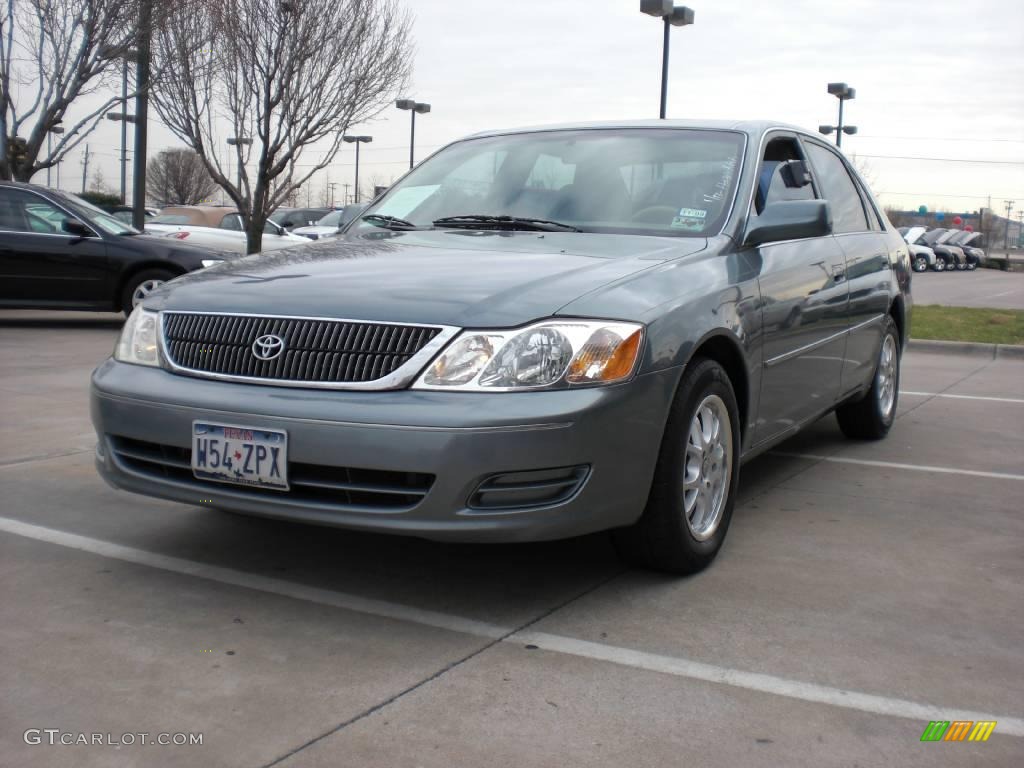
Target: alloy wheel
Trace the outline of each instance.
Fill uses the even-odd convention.
[[[733,436],[729,414],[725,404],[721,398],[714,394],[706,396],[695,411],[688,434],[683,471],[683,503],[685,519],[691,534],[699,541],[704,541],[713,536],[722,518],[730,486]]]
[[[896,351],[896,342],[892,334],[887,334],[882,345],[876,378],[879,407],[883,418],[888,419],[892,412],[895,402],[898,359]]]
[[[162,280],[154,279],[150,279],[141,282],[135,289],[132,294],[132,307],[134,308],[160,286],[165,282]]]

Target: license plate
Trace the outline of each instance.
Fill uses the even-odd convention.
[[[193,432],[191,465],[194,476],[198,479],[282,490],[288,490],[287,471],[287,432],[228,425],[215,424],[193,421]]]

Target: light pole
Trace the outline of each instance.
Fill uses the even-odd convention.
[[[663,39],[663,51],[660,108],[660,119],[666,119],[668,65],[669,61],[670,26],[684,26],[693,24],[695,15],[693,10],[684,6],[674,6],[674,0],[641,0],[640,9],[642,13],[663,19],[664,26]]]
[[[827,87],[827,92],[832,95],[836,96],[839,101],[838,122],[837,126],[827,125],[819,125],[819,132],[825,135],[830,135],[834,130],[836,134],[836,145],[841,147],[841,139],[843,134],[849,135],[853,135],[857,133],[857,126],[843,126],[843,110],[845,101],[854,99],[856,95],[856,90],[845,83],[829,83]]]
[[[122,96],[121,100],[122,114],[127,113],[128,95],[128,70],[129,62],[138,62],[138,52],[134,49],[121,49],[115,46],[105,45],[100,47],[99,54],[106,58],[122,58]],[[127,123],[132,121],[124,120],[121,126],[121,149],[120,198],[122,206],[126,201],[127,167]]]
[[[124,112],[107,112],[106,116],[108,120],[121,123],[121,133],[122,137],[121,150],[120,200],[122,205],[126,203],[126,191],[127,159],[126,142],[127,124],[136,124],[136,116]]]
[[[232,137],[228,137],[226,143],[230,146],[248,146],[252,144],[252,138]],[[242,154],[240,149],[237,153],[238,168],[237,171],[237,186],[240,197],[242,193]]]
[[[347,143],[355,143],[356,147],[355,174],[355,197],[354,202],[358,204],[360,200],[359,173],[360,147],[361,143],[367,143],[372,142],[372,136],[362,135],[360,136],[344,136],[343,141]],[[414,110],[413,115],[416,115]]]
[[[63,134],[66,130],[58,124],[62,121],[58,121],[58,123],[51,127],[47,134],[47,153],[48,161],[52,156],[52,142],[51,138],[52,134]],[[51,187],[51,167],[47,166],[47,187]],[[58,164],[58,189],[59,187],[59,162]]]
[[[414,167],[415,127],[417,113],[423,114],[431,112],[431,105],[428,103],[421,103],[411,99],[402,99],[395,102],[396,107],[402,110],[410,110],[412,119],[411,124],[410,157],[410,170]]]

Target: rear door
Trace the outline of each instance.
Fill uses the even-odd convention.
[[[834,223],[834,236],[843,251],[849,295],[849,337],[846,345],[841,387],[843,396],[860,389],[873,373],[884,330],[883,320],[891,300],[891,269],[888,250],[879,213],[865,193],[843,157],[831,146],[814,140],[804,139],[815,177],[832,210]]]
[[[76,307],[106,306],[111,303],[109,287],[110,267],[104,242],[98,235],[82,238],[63,232],[61,225],[65,218],[78,218],[34,192],[10,187],[0,187],[0,300],[13,303]]]
[[[763,357],[762,383],[755,442],[770,440],[795,429],[809,419],[828,409],[839,395],[846,340],[848,291],[846,282],[844,252],[833,236],[766,243],[757,249],[762,266],[759,282],[762,297]],[[787,187],[782,168],[787,160],[804,160],[803,151],[793,134],[773,133],[768,137],[759,170],[751,217],[756,217],[768,205],[779,200],[815,199],[815,186]]]

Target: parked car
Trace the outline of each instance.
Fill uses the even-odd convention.
[[[976,247],[972,247],[972,243],[980,242],[981,233],[964,231],[959,231],[949,239],[948,244],[958,247],[965,253],[965,259],[966,269],[971,270],[975,270],[984,259],[985,255],[984,251],[980,248]]]
[[[322,218],[330,213],[333,209],[324,207],[325,208],[279,208],[270,216],[270,220],[290,231],[298,227],[314,225]]]
[[[345,227],[363,211],[368,207],[363,204],[352,204],[341,209],[333,211],[323,217],[312,226],[300,227],[293,230],[293,234],[300,235],[312,240],[323,239],[337,236],[341,234]]]
[[[156,216],[146,222],[146,232],[158,234],[205,247],[245,254],[248,248],[242,215],[237,210],[224,206],[180,206],[165,208]],[[308,239],[292,234],[276,223],[268,220],[264,225],[263,252],[272,251],[307,244]]]
[[[7,308],[68,309],[130,312],[139,302],[164,283],[182,274],[214,265],[233,256],[156,237],[148,237],[91,204],[72,195],[37,185],[0,181],[0,306]]]
[[[945,260],[937,258],[933,249],[924,245],[917,244],[917,240],[927,231],[927,227],[919,226],[917,227],[902,227],[897,230],[907,243],[910,253],[912,268],[914,272],[923,272],[931,269],[941,272],[945,267]]]
[[[133,225],[133,207],[126,205],[116,205],[102,208],[108,213],[123,223]],[[159,214],[158,209],[146,207],[145,214],[147,220]]]
[[[945,271],[964,270],[966,262],[966,257],[963,251],[959,248],[946,242],[954,231],[943,228],[936,228],[930,230],[920,237],[920,242],[930,247],[935,251],[937,258],[941,257],[945,262]]]
[[[661,120],[491,132],[454,142],[409,172],[336,239],[215,267],[165,286],[134,311],[113,356],[92,375],[92,412],[99,441],[96,466],[113,486],[147,495],[283,519],[448,540],[518,541],[552,539],[612,528],[619,551],[631,562],[679,573],[705,568],[723,544],[735,501],[741,464],[833,410],[844,434],[857,439],[882,439],[893,424],[911,308],[909,250],[845,157],[816,134],[776,124]]]

